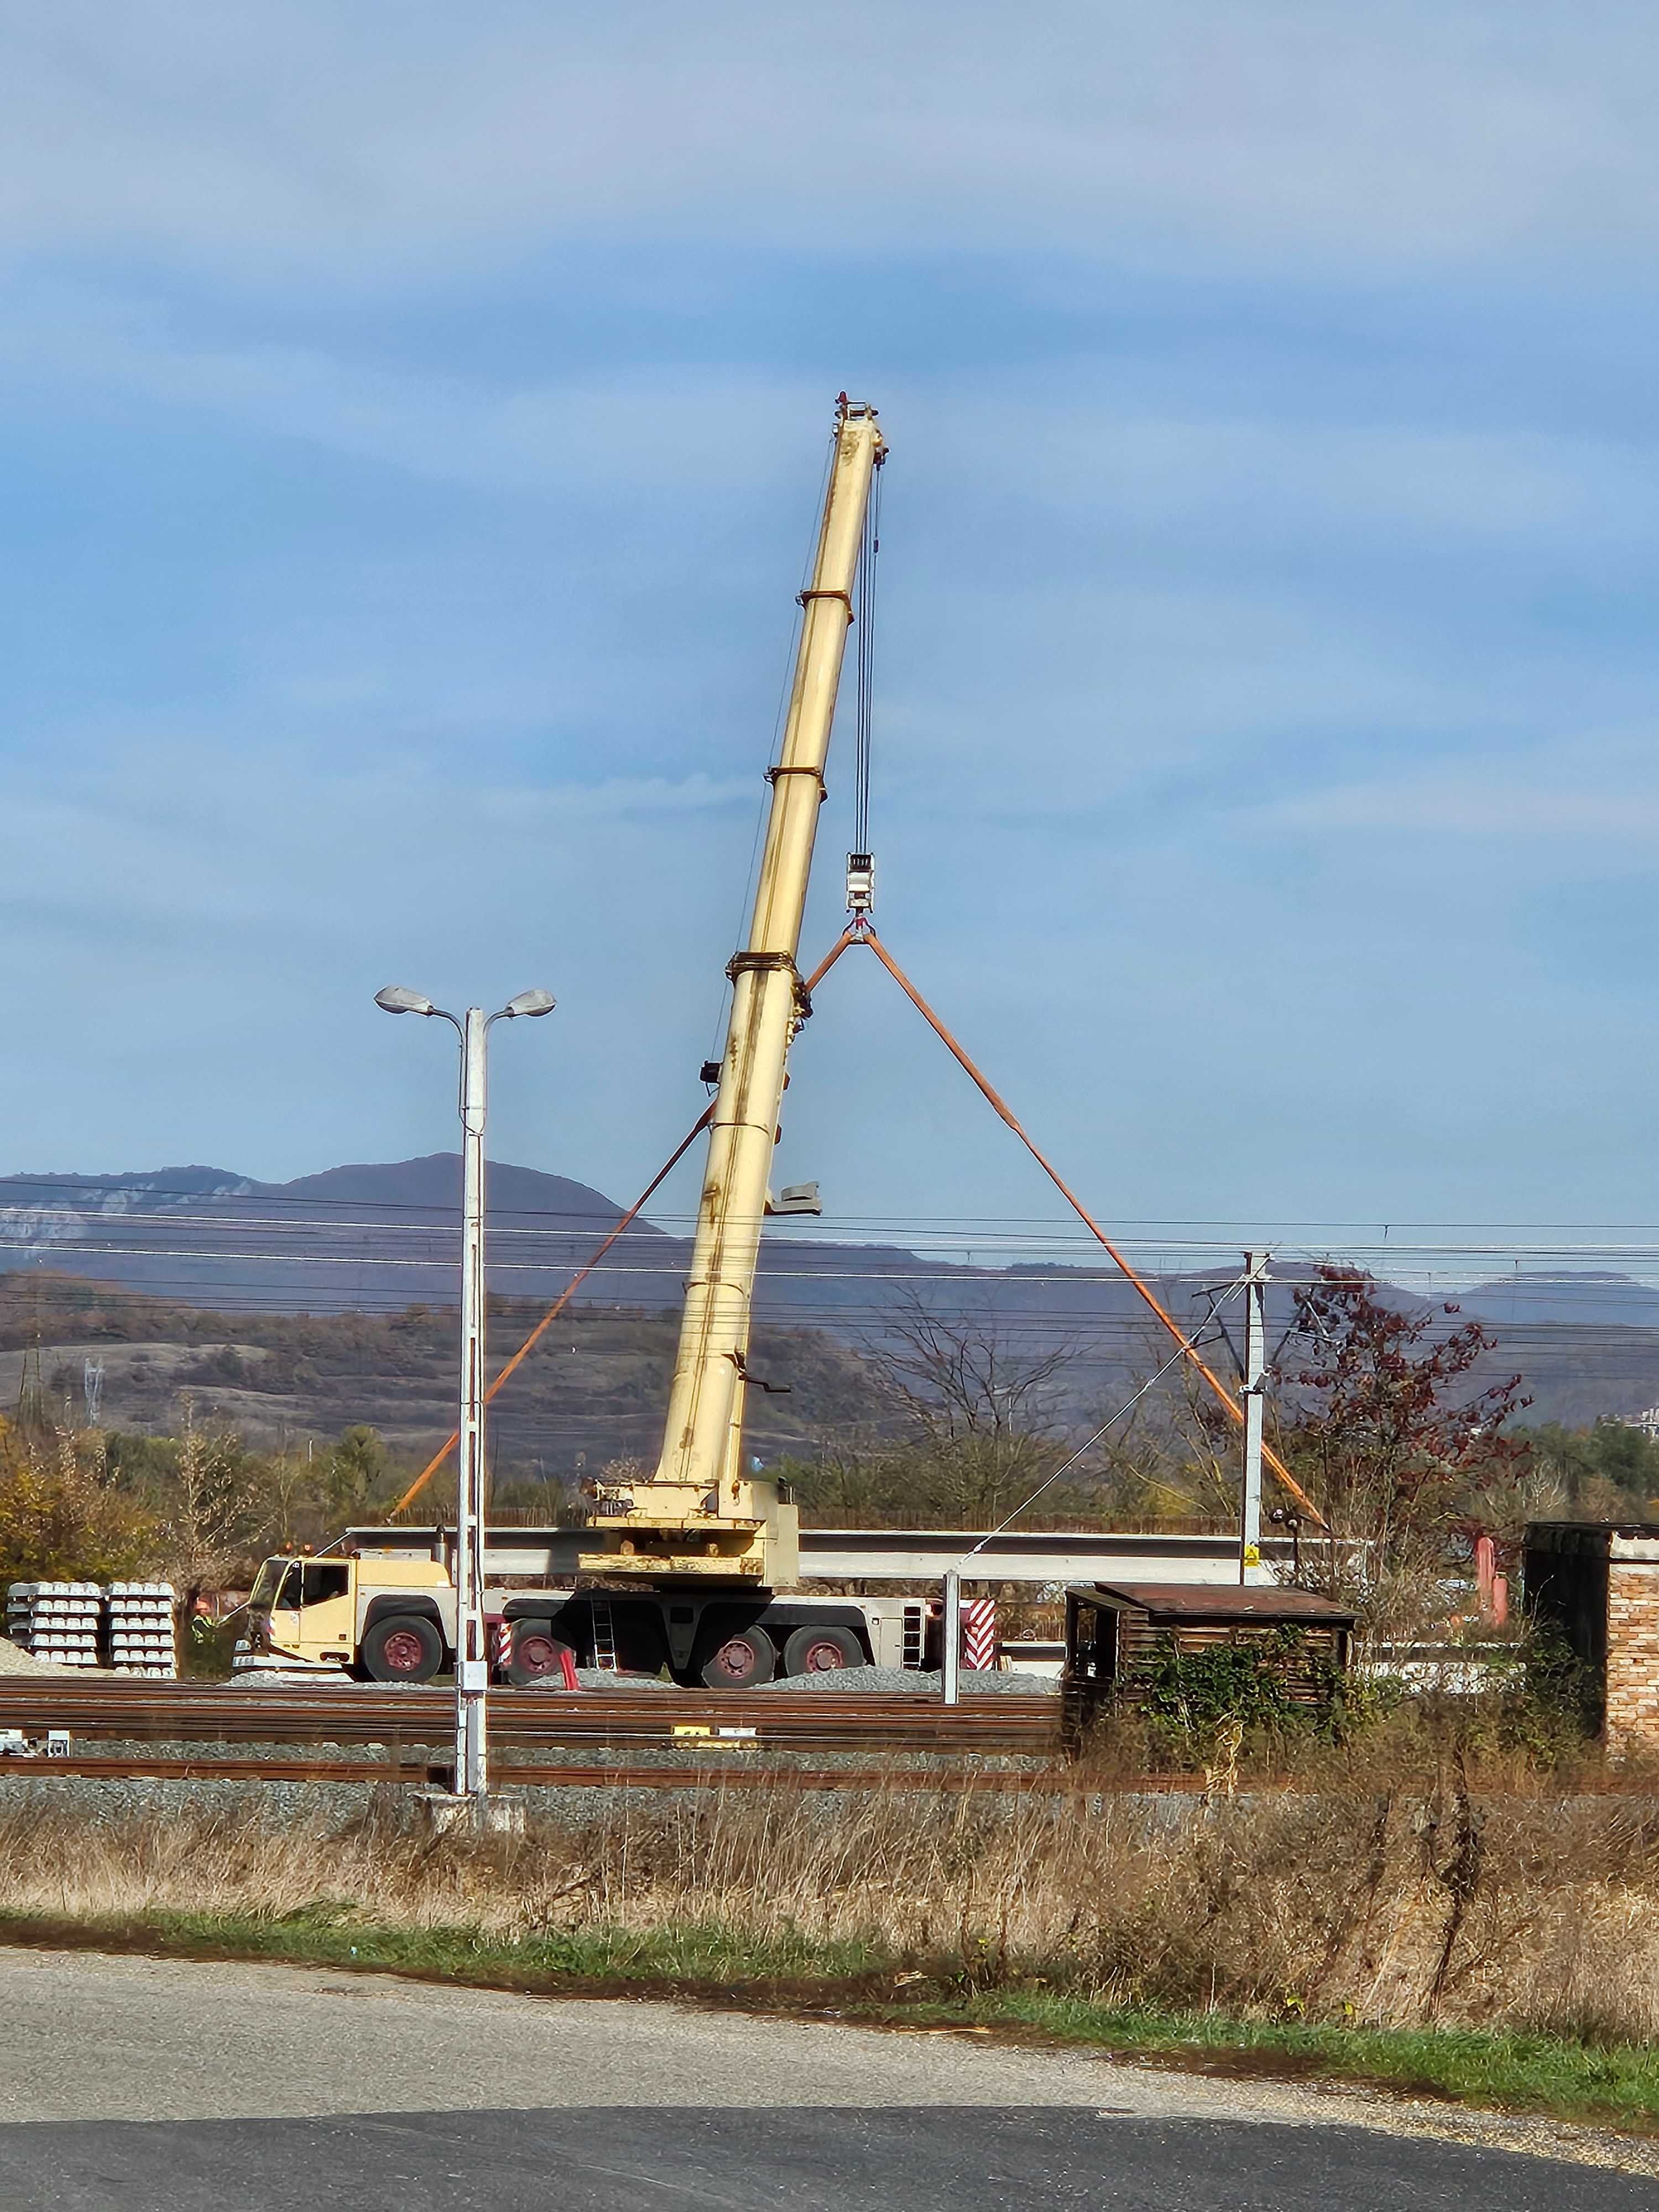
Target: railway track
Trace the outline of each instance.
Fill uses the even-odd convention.
[[[1100,1795],[1101,1787],[1063,1769],[1012,1771],[953,1766],[926,1769],[761,1768],[730,1763],[696,1765],[560,1765],[529,1760],[498,1764],[494,1772],[496,1787],[626,1788],[658,1791],[697,1790],[751,1791],[775,1789],[871,1792],[884,1790],[968,1794]],[[145,1756],[72,1753],[66,1757],[11,1759],[0,1765],[0,1783],[9,1778],[70,1776],[96,1779],[384,1784],[420,1785],[441,1775],[447,1781],[447,1771],[422,1764],[385,1760],[155,1754]],[[1201,1778],[1177,1775],[1133,1785],[1115,1781],[1110,1788],[1199,1789]]]
[[[526,1752],[732,1742],[789,1752],[896,1751],[963,1755],[1054,1755],[1059,1750],[1058,1700],[1042,1696],[981,1696],[951,1708],[915,1695],[632,1692],[557,1692],[505,1689],[491,1692],[489,1709],[490,1740],[498,1749]],[[454,1701],[448,1688],[329,1685],[244,1689],[214,1684],[0,1677],[0,1726],[36,1738],[56,1728],[72,1738],[187,1745],[300,1742],[383,1745],[399,1768],[416,1746],[443,1749],[453,1739]]]

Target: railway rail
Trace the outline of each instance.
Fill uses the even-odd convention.
[[[935,1768],[760,1768],[726,1761],[700,1765],[560,1765],[529,1760],[497,1765],[495,1780],[501,1788],[635,1789],[658,1791],[698,1790],[752,1791],[780,1788],[810,1791],[1045,1795],[1087,1797],[1130,1790],[1192,1791],[1202,1789],[1201,1777],[1177,1775],[1105,1784],[1061,1768],[1018,1771],[951,1766]],[[10,1759],[0,1764],[0,1784],[9,1778],[64,1776],[114,1781],[161,1780],[423,1784],[436,1777],[447,1784],[447,1770],[416,1761],[154,1754],[143,1756],[71,1753],[65,1757]]]
[[[620,1692],[559,1692],[506,1689],[491,1693],[489,1708],[490,1740],[498,1749],[520,1751],[732,1743],[790,1752],[896,1751],[957,1754],[1054,1756],[1060,1752],[1059,1700],[1045,1696],[981,1695],[952,1708],[914,1694]],[[208,1684],[28,1678],[0,1678],[0,1726],[36,1739],[56,1729],[71,1737],[194,1745],[291,1742],[383,1745],[401,1765],[405,1747],[448,1745],[453,1729],[454,1695],[447,1688],[300,1685],[246,1690]]]

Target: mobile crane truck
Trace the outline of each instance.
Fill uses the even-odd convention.
[[[829,478],[797,652],[747,939],[728,966],[732,1001],[710,1121],[707,1161],[660,1460],[649,1476],[592,1494],[585,1525],[575,1531],[493,1531],[485,1539],[486,1612],[497,1624],[497,1656],[510,1680],[526,1684],[562,1670],[566,1650],[584,1663],[656,1673],[665,1664],[678,1681],[744,1688],[787,1674],[870,1662],[923,1666],[937,1653],[937,1610],[921,1601],[783,1595],[799,1577],[797,1510],[779,1484],[744,1465],[742,1440],[753,1291],[791,1044],[811,1009],[796,963],[830,736],[874,478],[886,452],[875,410],[840,397]],[[427,1681],[453,1662],[455,1608],[452,1554],[443,1530],[353,1530],[345,1557],[267,1560],[250,1600],[250,1632],[238,1666],[340,1668],[380,1681]]]

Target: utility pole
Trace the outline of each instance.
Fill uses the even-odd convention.
[[[942,1693],[945,1705],[954,1705],[959,1702],[961,1596],[961,1577],[959,1570],[952,1567],[943,1577],[942,1661]]]
[[[1261,1561],[1261,1497],[1266,1376],[1266,1293],[1268,1253],[1249,1249],[1243,1254],[1246,1309],[1244,1341],[1244,1370],[1242,1390],[1243,1416],[1239,1581],[1244,1584]]]
[[[554,1008],[553,996],[541,988],[520,993],[493,1015],[473,1006],[459,1019],[415,991],[391,985],[376,994],[376,1004],[390,1014],[412,1013],[449,1022],[460,1039],[459,1113],[463,1133],[461,1321],[454,1644],[456,1700],[454,1795],[481,1818],[487,1803],[486,1698],[491,1660],[487,1646],[483,1567],[485,1474],[485,1153],[488,1031],[496,1020],[544,1016]]]
[[[455,1791],[466,1799],[483,1800],[488,1789],[485,1705],[490,1660],[486,1648],[482,1559],[484,1501],[484,1139],[487,1082],[485,1012],[473,1006],[465,1012],[463,1031],[460,1115],[463,1128],[463,1236],[461,1275],[461,1364],[459,1434],[455,1654],[456,1710]]]

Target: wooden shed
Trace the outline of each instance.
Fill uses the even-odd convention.
[[[1065,1731],[1073,1744],[1101,1710],[1133,1706],[1138,1671],[1164,1651],[1198,1652],[1220,1646],[1257,1645],[1282,1670],[1287,1693],[1298,1702],[1315,1703],[1325,1695],[1331,1674],[1347,1671],[1356,1616],[1352,1610],[1313,1593],[1276,1587],[1190,1584],[1102,1584],[1068,1588],[1066,1595],[1066,1645],[1061,1682]],[[1297,1631],[1292,1643],[1280,1632]]]

